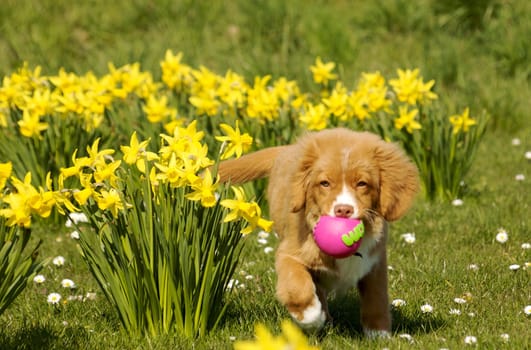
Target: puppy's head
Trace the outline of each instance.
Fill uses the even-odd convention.
[[[419,186],[417,169],[398,146],[384,141],[374,134],[353,132],[345,129],[332,129],[305,136],[298,144],[299,148],[298,170],[292,178],[292,212],[304,211],[308,223],[312,228],[320,216],[325,215],[362,219],[369,222],[376,217],[381,217],[389,221],[397,220],[405,213],[412,203]]]

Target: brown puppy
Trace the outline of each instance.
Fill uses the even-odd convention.
[[[354,286],[358,286],[361,302],[361,321],[366,335],[388,335],[391,327],[387,287],[387,269],[386,254],[387,222],[400,218],[411,205],[419,186],[417,169],[398,146],[384,141],[374,134],[356,132],[345,129],[331,129],[305,135],[296,144],[269,148],[246,155],[238,159],[221,162],[219,168],[220,180],[241,183],[269,175],[268,196],[271,218],[280,241],[276,256],[277,296],[300,326],[306,329],[319,329],[329,317],[326,295],[331,292],[340,292]],[[339,259],[328,256],[317,247],[312,234],[314,227],[321,215],[327,215],[363,219],[366,232],[358,251],[362,255]]]

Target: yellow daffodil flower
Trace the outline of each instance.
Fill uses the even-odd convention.
[[[12,169],[12,165],[11,161],[6,163],[0,163],[0,191],[4,188],[7,180],[11,175]]]
[[[409,111],[407,106],[399,106],[399,116],[395,119],[394,123],[396,129],[400,130],[405,127],[407,132],[411,134],[415,130],[421,129],[421,125],[417,122],[415,118],[418,114],[418,110],[416,109]]]
[[[469,116],[469,108],[467,107],[462,114],[458,115],[453,115],[449,117],[450,122],[453,126],[453,133],[456,134],[460,132],[458,131],[468,132],[469,128],[477,123],[476,122],[476,121]]]
[[[326,85],[329,80],[333,80],[337,79],[337,75],[331,72],[335,69],[335,63],[331,62],[323,63],[320,57],[317,57],[314,65],[310,67],[313,77],[314,82],[318,84],[322,84]]]
[[[149,161],[154,160],[159,158],[155,153],[146,151],[146,149],[150,141],[149,139],[141,142],[138,141],[136,131],[132,134],[129,146],[119,146],[123,154],[123,159],[126,164],[136,164],[137,168],[143,173],[145,173],[146,166],[145,161]]]
[[[220,127],[224,132],[226,136],[216,136],[215,139],[221,142],[225,142],[225,147],[220,159],[228,159],[234,155],[238,158],[252,146],[253,138],[247,133],[241,134],[237,120],[236,122],[236,126],[234,129],[229,125],[224,123],[220,124]]]
[[[202,206],[207,207],[211,207],[215,205],[217,201],[216,197],[215,192],[219,184],[215,182],[209,169],[206,169],[202,176],[198,177],[190,183],[191,190],[193,191],[185,196],[190,200],[197,201],[201,201]]]

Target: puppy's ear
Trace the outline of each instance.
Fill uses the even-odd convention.
[[[385,142],[381,141],[376,148],[374,155],[375,159],[378,163],[380,174],[380,179],[379,208],[381,213],[387,221],[391,221],[399,219],[411,206],[415,197],[419,190],[419,177],[417,168],[399,147],[395,144]]]
[[[299,143],[301,147],[300,156],[294,156],[294,161],[298,161],[297,169],[291,180],[291,196],[290,201],[291,211],[294,213],[303,209],[306,203],[306,196],[309,189],[311,172],[314,164],[317,158],[317,154],[316,145],[307,139]]]

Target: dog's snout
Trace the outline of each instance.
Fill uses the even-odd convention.
[[[336,217],[342,217],[347,218],[351,216],[354,212],[354,207],[351,205],[343,204],[339,204],[334,206],[334,213]]]

